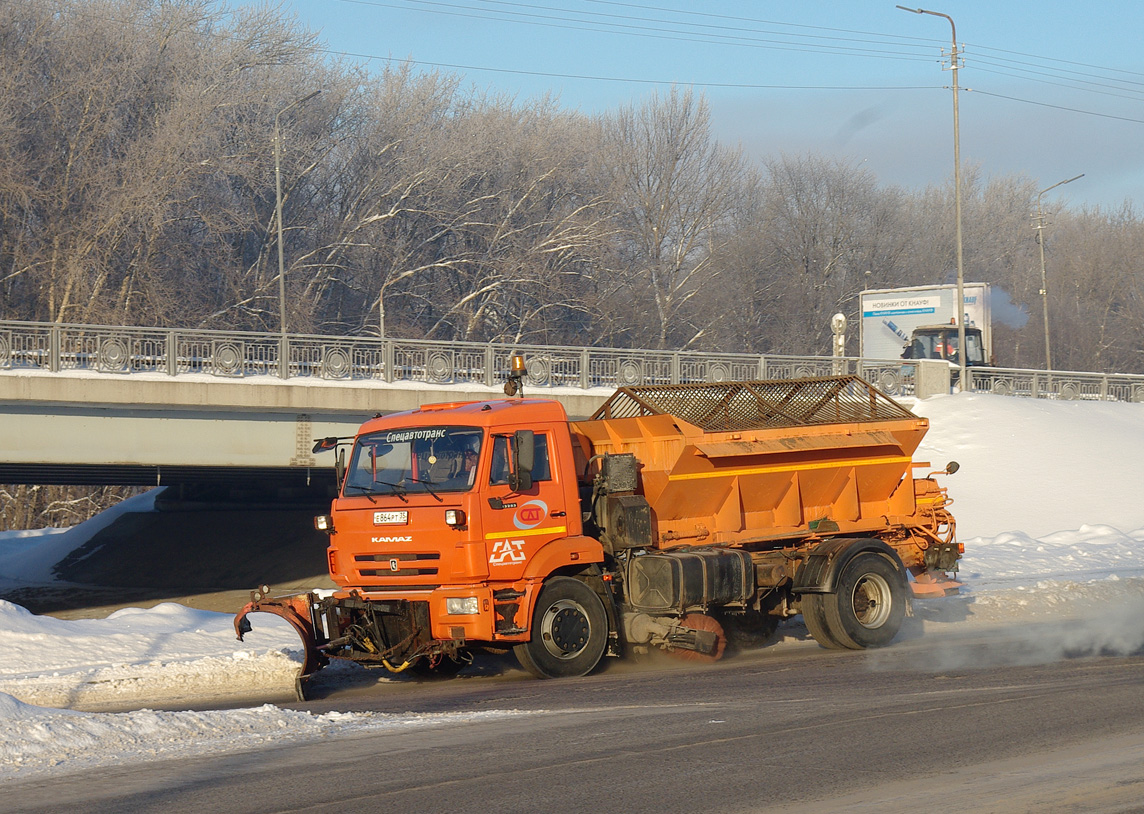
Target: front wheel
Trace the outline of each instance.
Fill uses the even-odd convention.
[[[898,632],[905,614],[906,586],[902,573],[890,559],[875,552],[864,552],[854,557],[844,568],[837,583],[835,593],[821,595],[823,617],[831,637],[844,648],[861,649],[888,645]]]
[[[565,577],[555,577],[546,582],[542,588],[533,613],[530,642],[515,646],[514,651],[523,668],[538,678],[574,677],[586,675],[597,666],[606,649],[608,633],[605,609],[598,595],[584,583],[576,579]]]

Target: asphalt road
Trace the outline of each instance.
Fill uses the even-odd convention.
[[[368,710],[383,712],[515,711],[461,725],[331,740],[227,757],[177,760],[8,784],[0,792],[0,811],[232,812],[622,812],[626,814],[690,812],[845,811],[1144,812],[1144,655],[1058,657],[1044,664],[1044,651],[1030,648],[1027,625],[1018,632],[977,632],[971,637],[929,636],[868,653],[829,653],[808,642],[752,651],[710,666],[661,660],[613,664],[598,674],[571,681],[537,681],[526,678],[508,657],[483,657],[471,675],[450,681],[312,686],[317,699],[296,705],[314,712]]]

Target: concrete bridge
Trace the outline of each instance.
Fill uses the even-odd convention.
[[[499,398],[514,353],[526,357],[525,393],[560,399],[571,417],[589,416],[618,386],[856,374],[896,397],[948,391],[948,367],[940,361],[923,377],[927,367],[904,361],[470,343],[327,336],[283,336],[261,333],[13,322],[0,322],[0,483],[145,485],[236,480],[293,485],[310,484],[315,470],[332,468],[333,459],[311,453],[314,437],[352,435],[365,418],[431,403]],[[1144,401],[1144,376],[976,369],[969,384],[975,391],[1054,398],[1097,398]]]
[[[559,399],[572,417],[587,417],[620,385],[830,374],[830,359],[724,355],[340,337],[13,322],[0,322],[0,483],[31,483],[148,485],[236,479],[299,485],[312,481],[314,470],[332,468],[333,459],[311,453],[314,437],[353,435],[362,421],[374,415],[415,408],[423,404],[505,397],[502,389],[515,352],[528,358],[525,393]]]
[[[474,385],[404,387],[373,382],[284,381],[272,378],[213,381],[100,374],[0,372],[0,483],[157,485],[212,480],[262,480],[290,486],[309,483],[315,470],[332,468],[333,455],[316,456],[311,452],[315,437],[352,436],[363,421],[376,414],[416,408],[421,404],[505,397],[498,389]],[[564,403],[571,416],[588,416],[612,391],[604,391],[546,393]]]

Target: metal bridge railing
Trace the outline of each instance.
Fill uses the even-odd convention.
[[[495,386],[505,380],[514,353],[526,356],[528,387],[611,388],[626,386],[847,375],[858,375],[893,397],[914,395],[914,365],[910,362],[808,356],[736,354],[605,348],[588,348],[332,336],[278,334],[8,321],[0,321],[0,370],[89,371],[110,374],[152,373],[175,377],[194,373],[231,379],[268,376],[286,379],[306,378],[339,381],[418,382],[439,385],[477,384]],[[1093,398],[1144,402],[1144,376],[991,369],[971,370],[972,390],[1047,398]]]
[[[1137,402],[1144,402],[1144,376],[1128,374],[1108,374],[1066,371],[1052,371],[994,368],[975,368],[969,370],[972,392],[1026,397],[1065,400],[1103,400]]]

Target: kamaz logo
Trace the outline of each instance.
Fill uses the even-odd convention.
[[[396,559],[390,559],[389,564],[390,570],[394,572],[400,570],[399,561]]]
[[[372,544],[383,543],[408,543],[412,542],[412,536],[383,536],[381,537],[371,537],[370,541]]]

